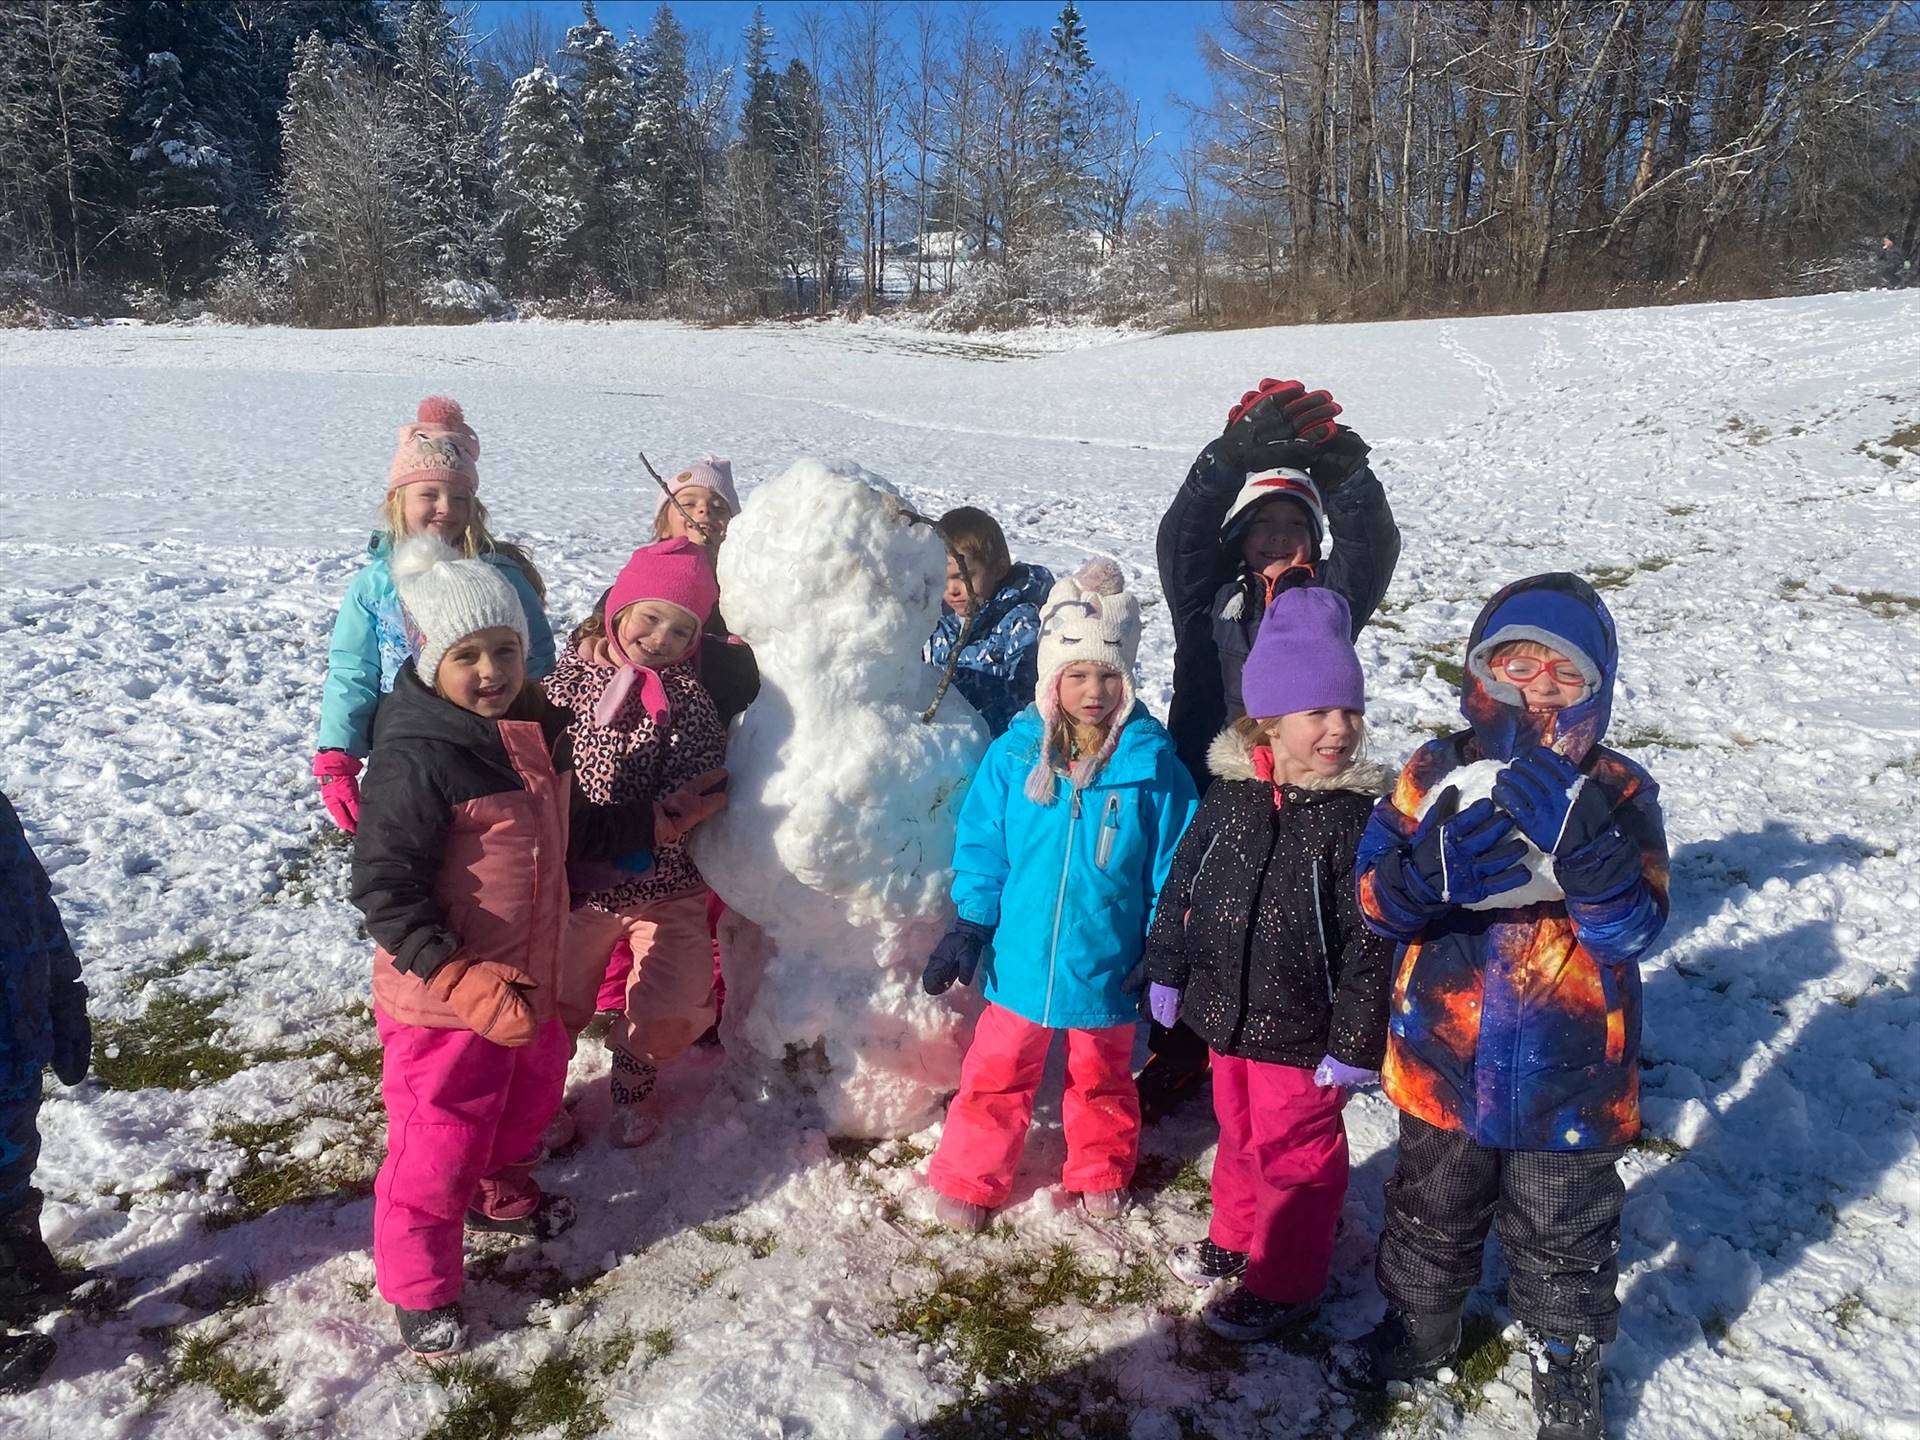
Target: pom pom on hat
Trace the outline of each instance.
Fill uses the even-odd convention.
[[[1084,593],[1111,596],[1120,594],[1124,587],[1124,576],[1118,563],[1112,556],[1096,555],[1087,560],[1071,577],[1072,583]]]
[[[492,628],[509,628],[519,635],[524,650],[530,640],[525,610],[517,592],[497,567],[484,560],[464,558],[435,534],[419,534],[405,539],[394,549],[388,565],[417,646],[414,666],[423,684],[433,687],[438,665],[447,651],[467,636]]]
[[[1026,783],[1026,795],[1039,804],[1052,804],[1054,785],[1052,774],[1054,733],[1060,714],[1059,673],[1073,664],[1089,663],[1116,671],[1123,679],[1122,698],[1108,726],[1106,741],[1098,754],[1073,761],[1070,774],[1076,789],[1089,783],[1111,753],[1134,704],[1133,670],[1143,630],[1137,597],[1124,590],[1124,573],[1115,559],[1097,554],[1072,575],[1055,583],[1041,609],[1041,636],[1038,647],[1035,701],[1045,728],[1041,751]]]
[[[430,396],[423,399],[418,406],[416,417],[418,423],[442,428],[465,427],[464,411],[456,400],[445,396]]]

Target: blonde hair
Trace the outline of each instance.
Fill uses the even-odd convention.
[[[1516,639],[1500,643],[1486,656],[1486,663],[1490,665],[1494,660],[1510,657],[1526,657],[1544,660],[1556,658],[1571,659],[1568,655],[1542,642],[1529,639]]]
[[[1281,717],[1258,717],[1244,715],[1232,721],[1229,727],[1231,733],[1250,749],[1271,741]],[[1357,764],[1366,757],[1367,728],[1364,714],[1357,714],[1355,722],[1358,735],[1351,764]]]
[[[489,529],[487,508],[477,496],[470,496],[469,519],[456,548],[467,558],[498,555],[514,564],[526,577],[539,599],[545,601],[547,592],[544,579],[526,551],[518,545],[496,539]],[[388,533],[396,542],[406,536],[404,486],[389,491],[382,507],[383,522]]]

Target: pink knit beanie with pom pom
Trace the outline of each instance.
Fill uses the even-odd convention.
[[[1051,804],[1054,798],[1055,734],[1060,716],[1059,673],[1074,664],[1091,663],[1117,672],[1123,680],[1122,696],[1098,753],[1073,760],[1066,768],[1075,790],[1086,787],[1112,753],[1135,702],[1133,672],[1143,629],[1137,597],[1124,591],[1124,576],[1116,560],[1098,554],[1087,561],[1075,574],[1056,582],[1041,610],[1041,633],[1037,653],[1036,704],[1044,727],[1040,753],[1025,785],[1026,796],[1038,804]]]
[[[388,493],[407,484],[431,480],[441,481],[471,494],[477,491],[479,444],[477,436],[465,420],[463,410],[454,399],[432,395],[419,403],[416,420],[400,427],[396,449],[389,471]]]

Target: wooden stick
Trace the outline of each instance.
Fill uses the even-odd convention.
[[[640,461],[671,504],[679,513],[689,529],[698,534],[703,544],[709,539],[709,529],[704,523],[697,521],[679,500],[666,481],[652,465],[643,451],[637,451]]]

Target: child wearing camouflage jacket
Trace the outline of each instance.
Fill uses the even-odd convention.
[[[0,1393],[16,1393],[35,1384],[53,1359],[55,1343],[43,1334],[13,1332],[57,1305],[72,1287],[39,1233],[42,1196],[31,1182],[40,1147],[37,1123],[44,1067],[50,1064],[64,1084],[79,1085],[89,1071],[91,1036],[79,963],[53,900],[47,875],[29,846],[20,821],[8,799],[0,793],[0,987],[5,1003],[0,1008]]]
[[[1496,1225],[1511,1274],[1507,1300],[1528,1332],[1540,1440],[1597,1440],[1602,1433],[1598,1350],[1616,1334],[1617,1251],[1624,1190],[1614,1162],[1639,1131],[1640,960],[1656,942],[1667,916],[1668,855],[1655,781],[1630,759],[1603,746],[1617,664],[1615,625],[1597,593],[1575,575],[1547,574],[1509,584],[1484,607],[1469,637],[1461,708],[1471,727],[1421,746],[1371,818],[1356,861],[1360,910],[1368,926],[1399,942],[1382,1084],[1403,1115],[1376,1275],[1390,1305],[1385,1321],[1335,1364],[1336,1381],[1361,1390],[1433,1375],[1456,1358],[1463,1304],[1479,1279],[1485,1233]],[[1461,791],[1491,774],[1491,794],[1460,809]]]

